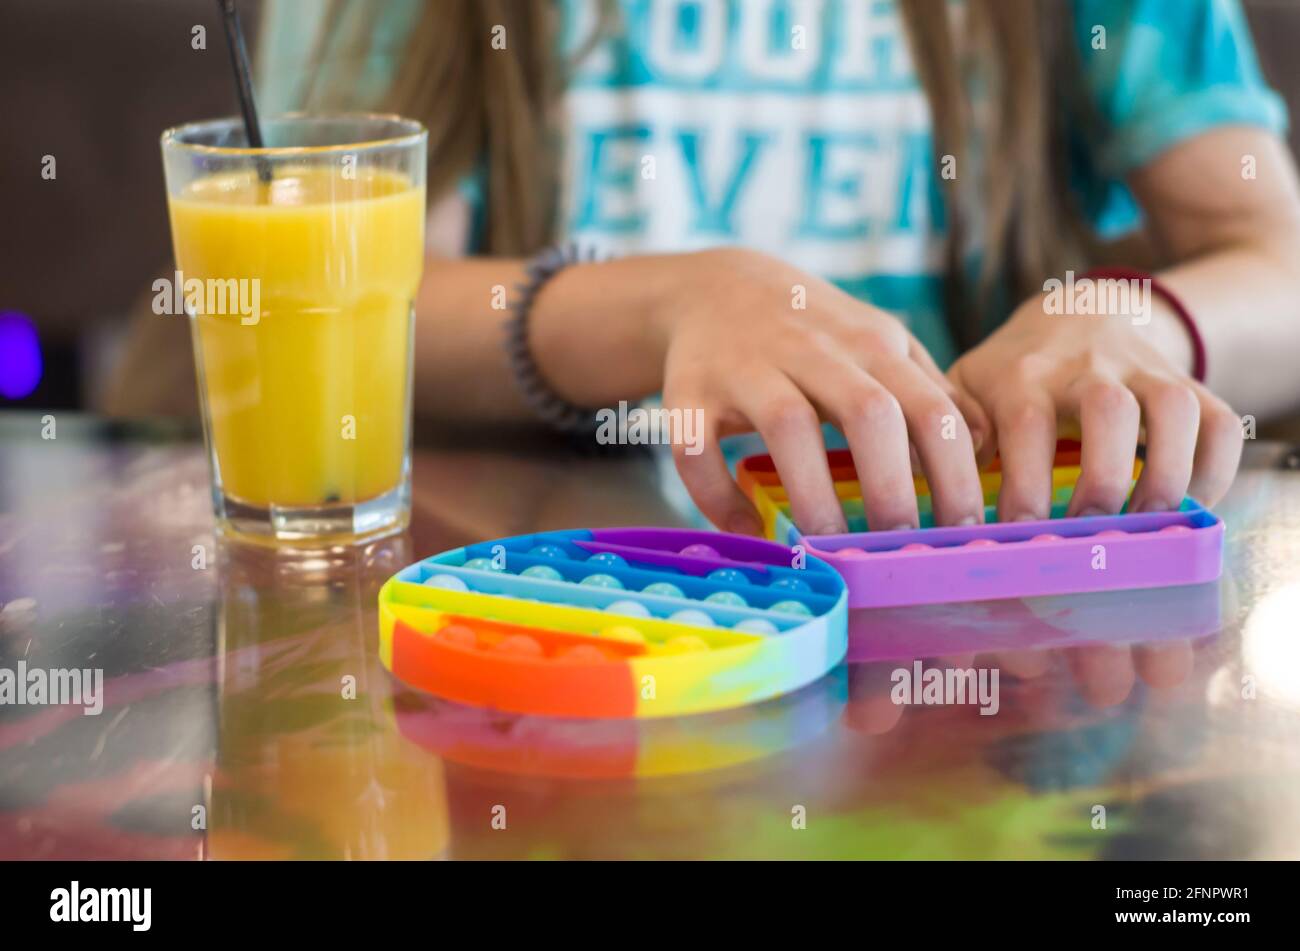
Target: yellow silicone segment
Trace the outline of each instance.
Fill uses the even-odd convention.
[[[381,602],[379,612],[379,626],[380,630],[379,651],[381,663],[388,669],[392,669],[393,631],[395,619],[389,607]]]
[[[772,537],[778,511],[790,518],[790,507],[787,493],[783,486],[768,485],[757,487],[754,501],[762,517],[768,537]],[[1063,466],[1052,469],[1052,499],[1054,503],[1067,501],[1080,476],[1080,466]],[[1001,471],[981,473],[980,479],[986,507],[996,506],[1002,483]],[[860,485],[857,481],[835,483],[836,494],[842,503],[861,505]],[[921,490],[918,495],[919,511],[923,514],[933,510],[928,485],[922,477],[915,480]],[[1142,470],[1142,459],[1134,462],[1130,493]]]
[[[450,622],[447,612],[440,610],[390,600],[384,604],[384,608],[392,615],[395,620],[399,620],[421,634],[431,634],[435,633]]]
[[[858,480],[833,483],[837,497],[842,501],[861,501],[861,488]],[[778,506],[788,503],[788,494],[783,485],[759,485],[757,489],[758,494],[765,497]],[[999,473],[981,473],[981,484],[987,499],[991,493],[995,497],[1001,483]],[[914,477],[914,483],[918,498],[930,496],[929,489],[923,477]]]
[[[707,697],[709,707],[716,708],[742,704],[752,699],[754,677],[733,678],[738,665],[754,663],[760,659],[764,645],[761,638],[756,643],[723,653],[704,650],[667,656],[647,655],[629,658],[636,698],[636,716],[659,716],[693,710]]]
[[[763,636],[727,628],[706,628],[658,618],[627,617],[603,611],[534,601],[469,591],[464,592],[432,587],[391,579],[388,605],[410,612],[413,619],[436,621],[441,613],[476,617],[601,639],[602,633],[619,628],[630,628],[643,634],[648,653],[676,653],[676,649],[664,646],[678,637],[699,637],[710,650],[740,646],[764,640]],[[416,623],[415,628],[423,633],[433,633],[441,624],[431,628]]]
[[[380,660],[391,669],[392,661],[393,637],[394,624],[399,620],[414,630],[424,634],[432,634],[446,626],[448,620],[444,612],[425,606],[414,605],[397,601],[392,594],[397,582],[390,579],[381,590],[379,601],[380,647]]]
[[[775,524],[777,516],[781,508],[774,499],[775,487],[756,486],[752,500],[763,524],[764,536],[770,539],[775,537]]]

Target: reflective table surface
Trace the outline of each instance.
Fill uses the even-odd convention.
[[[410,690],[391,678],[377,660],[376,592],[384,580],[409,562],[470,541],[552,528],[681,523],[653,457],[589,458],[501,438],[474,449],[446,441],[415,452],[413,525],[406,534],[352,549],[292,553],[223,542],[214,537],[204,454],[190,433],[158,425],[117,426],[60,414],[56,439],[43,439],[39,415],[0,416],[0,671],[103,671],[97,705],[0,704],[0,858],[1053,858],[1300,858],[1300,457],[1274,444],[1251,444],[1235,488],[1218,510],[1228,525],[1224,579],[1208,586],[850,613],[849,662],[796,694],[725,713],[652,721],[558,721],[465,708]],[[978,704],[895,703],[900,676],[973,667],[999,688]]]

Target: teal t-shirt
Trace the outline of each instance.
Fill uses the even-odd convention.
[[[573,58],[593,34],[597,0],[557,0],[562,18],[561,43],[572,65],[559,113],[562,186],[558,240],[573,240],[611,256],[743,244],[778,256],[903,319],[942,367],[958,356],[943,316],[944,219],[928,109],[895,0],[616,0],[618,22],[583,57]],[[1082,83],[1083,115],[1072,116],[1071,184],[1098,232],[1115,237],[1140,225],[1141,214],[1124,182],[1127,175],[1178,142],[1220,125],[1247,124],[1281,132],[1287,124],[1284,103],[1263,82],[1239,0],[1070,0],[1071,30],[1082,76],[1058,79]],[[421,0],[345,0],[340,5],[268,0],[260,45],[259,94],[266,114],[301,109],[313,58],[320,55],[322,83],[339,83],[353,109],[377,106],[421,9]],[[663,453],[664,489],[688,517],[702,521]],[[763,448],[756,436],[723,440],[729,462]],[[341,40],[316,50],[325,10],[335,10]],[[482,178],[470,175],[461,188],[482,220]],[[948,0],[955,36],[963,38],[964,1]],[[842,437],[827,425],[826,443],[843,446]],[[973,142],[979,142],[981,112],[977,98]],[[349,34],[366,32],[373,42],[359,46]]]
[[[932,152],[930,114],[894,0],[618,0],[615,27],[575,62],[559,111],[562,157],[560,238],[615,255],[742,245],[770,252],[901,317],[944,367],[957,355],[942,315],[943,221],[938,165]],[[1281,131],[1287,123],[1284,105],[1261,77],[1238,0],[1072,0],[1073,33],[1089,108],[1076,122],[1072,183],[1094,225],[1108,237],[1133,229],[1142,218],[1124,182],[1127,174],[1178,142],[1217,125],[1248,124]],[[421,7],[418,0],[391,0],[378,15],[368,0],[347,0],[338,14],[344,27],[355,24],[374,38],[363,61],[349,39],[320,51],[327,74],[348,75],[350,100],[360,109],[378,102]],[[264,23],[259,91],[268,114],[300,107],[325,5],[270,0]],[[560,0],[561,43],[570,57],[593,35],[596,0]],[[948,5],[959,39],[966,5],[955,0]],[[471,176],[463,191],[481,209],[481,183]]]

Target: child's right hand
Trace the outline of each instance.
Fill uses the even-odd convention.
[[[654,320],[664,355],[663,406],[704,412],[704,451],[694,456],[674,446],[675,463],[689,492],[706,516],[725,530],[757,535],[762,529],[753,508],[730,476],[717,441],[722,436],[756,430],[764,439],[789,493],[794,521],[816,534],[843,532],[847,526],[833,488],[820,429],[822,419],[835,423],[847,438],[860,477],[867,522],[876,530],[918,526],[911,453],[913,446],[931,486],[936,523],[949,525],[983,521],[983,500],[975,454],[990,426],[980,408],[955,390],[902,322],[825,282],[769,256],[747,250],[722,249],[681,256],[681,280],[663,298]]]

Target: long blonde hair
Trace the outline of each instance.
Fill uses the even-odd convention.
[[[935,157],[952,156],[960,171],[970,150],[972,115],[969,71],[979,71],[989,92],[990,120],[984,182],[959,174],[941,178],[948,231],[948,313],[955,336],[964,347],[978,340],[998,288],[1020,297],[1027,296],[1067,259],[1075,261],[1090,237],[1072,206],[1066,184],[1063,107],[1052,95],[1077,86],[1062,77],[1073,68],[1064,0],[967,0],[968,57],[959,56],[946,0],[898,0],[916,65],[931,107]],[[425,5],[400,57],[397,77],[384,97],[383,108],[421,119],[429,129],[429,194],[436,197],[480,161],[485,163],[487,199],[482,234],[486,254],[525,255],[552,239],[557,191],[553,131],[547,121],[564,79],[552,0],[442,0]],[[331,25],[317,41],[317,61],[322,49],[343,50],[342,62],[365,62],[378,5],[348,21],[346,38],[331,34],[343,28],[342,0],[331,0],[323,21]],[[307,108],[337,108],[349,82],[336,76],[327,87],[313,82]],[[975,207],[980,209],[982,261],[977,279],[968,280],[964,261]],[[599,0],[600,13],[592,43],[618,19],[615,0]],[[509,38],[509,56],[490,49],[487,39],[501,26]]]

